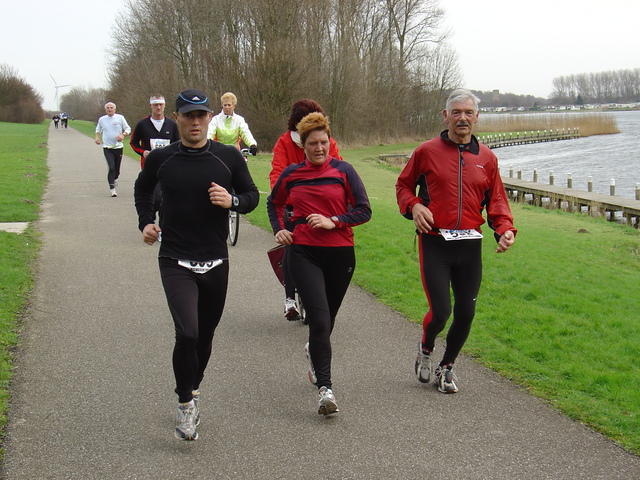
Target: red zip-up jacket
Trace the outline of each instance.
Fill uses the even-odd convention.
[[[300,245],[335,247],[354,246],[352,227],[368,222],[371,218],[371,208],[365,188],[355,169],[349,163],[329,157],[322,165],[316,165],[306,160],[301,163],[291,165],[283,171],[267,200],[267,208],[270,221],[274,234],[285,228],[284,214],[286,205],[293,205],[293,210],[290,220],[295,226],[293,233],[293,243]],[[335,216],[338,220],[334,229],[311,228],[306,222],[306,216],[315,213],[331,218]]]
[[[301,163],[306,159],[304,149],[296,144],[291,137],[291,131],[287,131],[279,137],[273,149],[272,168],[270,175],[270,187],[272,190],[280,175],[288,165]],[[330,136],[329,156],[343,161],[336,143],[334,139]]]
[[[482,144],[473,135],[471,143],[464,145],[459,145],[449,140],[446,129],[440,136],[423,143],[414,151],[408,163],[399,176],[396,185],[396,195],[400,211],[407,219],[412,219],[412,209],[415,204],[421,203],[430,209],[434,217],[434,221],[432,234],[437,234],[439,229],[475,229],[481,232],[480,227],[485,222],[482,212],[486,210],[488,225],[496,232],[496,239],[507,231],[511,230],[517,232],[513,224],[513,219],[499,171],[497,158],[489,148]]]

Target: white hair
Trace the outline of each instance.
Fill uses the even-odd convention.
[[[473,101],[474,107],[474,111],[478,113],[480,99],[476,96],[469,90],[465,89],[457,89],[451,92],[446,102],[446,108],[447,112],[451,112],[451,108],[454,103],[460,103],[465,102],[470,99]]]

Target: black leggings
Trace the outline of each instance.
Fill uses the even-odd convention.
[[[228,260],[204,274],[195,273],[177,264],[176,260],[165,257],[159,258],[160,273],[168,304],[175,326],[175,344],[173,354],[173,367],[177,385],[175,390],[181,403],[189,402],[192,398],[192,391],[198,389],[203,378],[205,370],[211,355],[214,333],[222,315],[226,299],[229,268]]]
[[[480,287],[482,276],[482,244],[480,239],[468,240],[446,241],[441,235],[420,234],[420,260],[423,285],[429,304],[429,310],[423,320],[423,330],[422,343],[423,347],[433,351],[436,337],[444,328],[452,310],[450,286],[454,296],[453,321],[446,336],[446,348],[440,365],[444,365],[455,361],[468,337],[475,312],[476,300]]]
[[[331,389],[331,360],[332,354],[330,336],[334,326],[337,313],[350,283],[355,267],[355,254],[353,246],[343,247],[328,247],[297,245],[291,245],[289,253],[289,267],[299,294],[303,302],[309,326],[309,350],[317,379],[316,386],[320,387],[325,386]]]
[[[115,181],[119,178],[123,152],[122,148],[115,149],[107,148],[103,148],[104,155],[106,159],[108,166],[108,173],[107,178],[109,185],[111,189],[115,188]]]
[[[296,287],[295,286],[295,282],[291,274],[291,271],[289,267],[289,254],[290,246],[284,246],[284,252],[282,262],[282,268],[283,280],[285,291],[285,298],[295,298]],[[295,224],[289,220],[292,214],[293,207],[288,205],[285,209],[284,215],[285,219],[285,228],[292,232],[294,231]]]
[[[282,270],[285,293],[285,298],[295,298],[295,293],[296,289],[295,284],[289,266],[289,254],[290,246],[285,246],[283,255],[282,264]]]

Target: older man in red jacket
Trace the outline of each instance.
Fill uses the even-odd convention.
[[[427,383],[431,380],[431,359],[437,335],[443,330],[451,313],[450,287],[454,295],[453,321],[447,334],[445,353],[435,372],[439,392],[456,393],[458,389],[452,367],[468,337],[475,312],[476,299],[480,288],[482,273],[481,226],[485,221],[481,212],[486,211],[488,225],[493,231],[498,244],[496,252],[506,252],[514,242],[516,231],[499,171],[497,159],[489,148],[479,143],[472,133],[479,117],[478,100],[469,90],[457,89],[449,96],[443,115],[448,128],[437,137],[420,145],[414,152],[397,180],[396,191],[400,212],[407,218],[413,220],[420,239],[420,260],[422,280],[430,308],[423,320],[423,331],[414,368],[420,382]]]

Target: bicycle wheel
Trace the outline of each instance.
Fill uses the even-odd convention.
[[[308,323],[306,316],[306,313],[303,302],[297,291],[296,292],[296,299],[298,306],[299,315],[300,319],[304,325],[307,325]]]
[[[228,242],[231,246],[235,246],[237,244],[239,229],[239,224],[240,214],[235,211],[229,210],[228,220],[229,230],[228,238]]]

